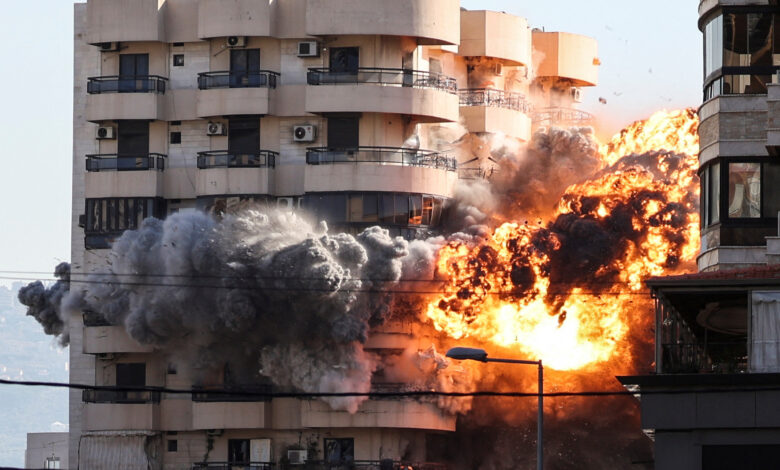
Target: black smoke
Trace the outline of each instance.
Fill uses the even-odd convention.
[[[58,280],[49,287],[44,286],[42,282],[38,281],[33,282],[21,288],[18,293],[19,302],[28,307],[27,314],[37,320],[42,326],[46,334],[58,336],[60,343],[64,346],[68,344],[69,340],[67,329],[67,320],[62,310],[62,300],[68,293],[70,286],[70,263],[63,262],[55,267],[54,275]]]

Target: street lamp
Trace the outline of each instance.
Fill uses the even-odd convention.
[[[537,436],[537,470],[543,470],[543,369],[542,360],[535,361],[515,359],[488,358],[488,354],[485,350],[473,348],[459,347],[455,347],[447,350],[446,357],[458,360],[473,360],[483,362],[490,362],[538,365],[538,413]]]

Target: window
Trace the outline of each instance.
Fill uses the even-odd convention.
[[[171,439],[167,440],[167,451],[170,452],[177,452],[178,448],[178,443],[176,439]]]
[[[729,163],[728,168],[728,214],[729,218],[761,218],[761,167],[760,163]]]
[[[341,438],[333,439],[327,438],[324,439],[325,461],[328,464],[337,464],[350,463],[354,461],[354,438]]]
[[[228,150],[233,153],[242,154],[256,154],[260,149],[260,122],[259,118],[230,118],[228,125]]]
[[[175,131],[170,133],[170,144],[181,144],[181,132],[177,131]]]
[[[166,213],[164,200],[157,198],[103,198],[99,199],[86,199],[86,219],[85,232],[89,234],[114,233],[130,229],[137,229],[145,218],[154,217],[162,219]]]
[[[43,468],[47,470],[50,469],[60,469],[61,467],[61,462],[59,457],[55,457],[53,456],[51,457],[47,457],[45,460]]]
[[[228,439],[228,465],[236,465],[247,464],[250,462],[249,443],[249,439]]]
[[[149,54],[120,54],[118,91],[123,92],[147,92],[151,90],[151,82],[147,79],[149,75]]]
[[[140,120],[122,120],[118,122],[117,137],[117,156],[122,157],[128,157],[147,156],[149,153],[149,122]]]
[[[780,210],[780,191],[775,190],[780,184],[780,164],[772,161],[757,162],[727,161],[709,164],[701,173],[701,220],[704,227],[721,222],[725,219],[776,219]]]
[[[333,150],[348,149],[356,149],[359,145],[359,117],[330,117],[327,121],[327,144],[328,148]]]
[[[266,205],[269,201],[269,197],[262,195],[237,195],[235,196],[212,196],[198,197],[196,203],[198,209],[210,214],[213,214],[219,217],[226,213],[233,214],[238,212],[243,209],[259,205]]]
[[[255,87],[265,84],[260,82],[265,79],[265,75],[260,75],[260,49],[230,49],[230,81],[229,85],[231,88],[250,87]]]
[[[359,47],[334,47],[330,48],[329,59],[329,67],[331,72],[335,72],[347,74],[357,74],[359,67]]]
[[[184,54],[174,54],[173,57],[173,66],[175,67],[179,67],[184,66]]]
[[[118,363],[116,366],[116,387],[145,387],[146,383],[146,367],[145,363]],[[126,391],[118,390],[118,401],[127,402],[135,402],[133,401],[144,402],[148,399],[145,391]]]
[[[704,198],[703,210],[704,216],[702,219],[705,227],[713,224],[719,222],[720,218],[720,164],[716,163],[709,166],[702,175],[703,181],[702,194]]]

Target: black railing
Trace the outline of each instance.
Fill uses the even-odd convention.
[[[165,169],[165,161],[166,155],[155,153],[138,156],[119,156],[115,154],[98,154],[86,155],[86,170],[89,172],[96,172],[112,170],[121,171],[138,171],[155,169],[161,171]]]
[[[467,179],[471,180],[476,179],[490,179],[500,171],[496,167],[484,168],[477,167],[475,168],[458,168],[459,179]]]
[[[165,93],[168,79],[164,77],[154,75],[132,76],[124,76],[117,75],[113,76],[93,77],[88,78],[87,92],[90,94],[113,93]]]
[[[200,463],[193,463],[192,470],[271,470],[276,468],[275,463],[265,462],[198,462]]]
[[[82,401],[86,403],[103,403],[126,404],[136,404],[159,403],[160,399],[160,392],[147,390],[139,391],[104,390],[98,389],[87,389],[82,391]]]
[[[662,373],[715,373],[727,374],[748,372],[747,344],[746,342],[692,343],[662,344]]]
[[[531,120],[537,125],[588,125],[593,124],[594,118],[592,114],[574,108],[554,107],[535,109]]]
[[[463,89],[458,91],[460,103],[460,106],[478,106],[497,107],[509,109],[527,113],[531,111],[531,107],[524,94],[516,92],[509,92],[502,90],[482,88],[476,89]]]
[[[457,85],[455,79],[440,73],[407,69],[361,67],[355,70],[347,71],[325,68],[310,68],[307,75],[307,84],[313,85],[358,84],[376,84],[390,86],[425,88],[430,88],[445,91],[453,94],[457,92]]]
[[[276,88],[278,78],[280,74],[276,72],[263,70],[257,71],[219,71],[198,73],[198,85],[199,89],[203,90],[219,88]]]
[[[301,468],[315,470],[448,470],[447,465],[438,463],[397,461],[389,459],[383,460],[359,460],[343,462],[315,461],[307,461]]]
[[[393,165],[427,167],[445,169],[449,171],[457,171],[457,161],[453,158],[437,152],[403,148],[362,146],[348,149],[333,149],[325,147],[315,148],[309,148],[306,157],[307,164],[313,165],[343,163],[377,163]]]
[[[193,387],[192,401],[197,402],[264,402],[271,401],[272,386],[268,385],[254,385],[252,386],[228,386],[217,391],[202,387]]]
[[[261,150],[250,153],[226,151],[214,151],[198,152],[197,165],[198,169],[219,168],[274,168],[276,158],[279,153],[268,150]]]

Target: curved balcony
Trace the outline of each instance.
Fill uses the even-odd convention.
[[[326,68],[310,68],[307,76],[306,111],[313,113],[354,112],[367,112],[412,115],[424,122],[453,122],[458,120],[458,104],[456,80],[443,74],[408,69],[361,67],[354,71],[343,71]]]
[[[365,35],[406,36],[416,38],[420,45],[441,44],[458,44],[460,40],[460,1],[454,0],[308,0],[306,14],[306,31],[308,35],[322,36]],[[383,21],[368,21],[372,18],[381,18]]]
[[[228,151],[211,151],[198,153],[197,165],[199,169],[197,177],[196,188],[198,196],[216,195],[269,194],[273,193],[273,171],[278,153],[270,150],[262,150],[252,153],[240,153]]]
[[[198,0],[198,37],[203,39],[232,36],[271,36],[272,14],[269,1],[245,0]]]
[[[594,124],[595,120],[593,115],[584,111],[578,110],[573,108],[557,107],[548,107],[535,110],[532,118],[534,127],[565,126],[590,126]]]
[[[459,90],[460,114],[464,121],[467,128],[470,132],[500,132],[506,135],[528,141],[531,134],[531,120],[528,114],[532,109],[524,94],[515,92],[509,92],[502,90],[485,88]]]
[[[581,35],[563,32],[549,32],[537,31],[532,33],[533,48],[542,58],[536,69],[536,78],[552,77],[557,79],[562,78],[570,80],[573,86],[594,86],[598,84],[598,48],[597,41],[593,38]]]
[[[270,112],[273,95],[269,90],[275,89],[280,74],[272,71],[262,70],[261,71],[245,72],[215,71],[198,74],[197,116],[204,117],[238,115],[266,115]]]
[[[521,17],[501,12],[480,10],[482,11],[462,11],[460,20],[461,30],[461,38],[458,52],[459,56],[484,57],[491,57],[501,60],[508,65],[530,65],[532,61],[532,52],[531,33],[526,19]]]
[[[158,120],[163,119],[164,109],[164,97],[167,87],[167,78],[155,75],[135,76],[116,76],[89,77],[87,87],[86,117],[88,121],[97,122],[107,120]]]
[[[146,155],[134,156],[118,156],[114,154],[95,154],[86,156],[85,197],[90,198],[113,197],[153,197],[162,195],[163,179],[162,172],[165,167],[166,155],[151,153]]]
[[[388,191],[411,192],[449,196],[457,178],[457,163],[455,159],[439,153],[414,149],[379,147],[359,147],[351,149],[310,148],[307,153],[304,186],[305,192],[350,191]]]

